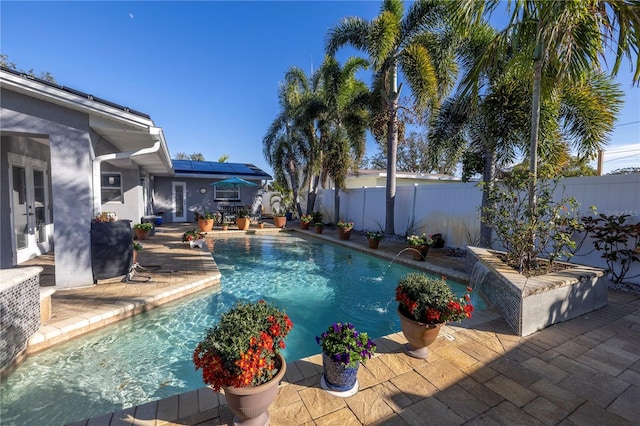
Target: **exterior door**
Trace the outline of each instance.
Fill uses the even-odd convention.
[[[172,186],[173,200],[173,218],[175,222],[187,222],[187,212],[186,183],[182,182],[173,182]]]
[[[27,260],[38,256],[51,250],[51,238],[53,231],[50,217],[48,184],[47,177],[47,163],[20,156],[9,154],[10,174],[10,194],[12,229],[13,227],[12,240],[15,257],[15,263],[19,264]]]

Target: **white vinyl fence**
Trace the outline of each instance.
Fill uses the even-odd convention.
[[[395,232],[399,235],[424,232],[428,234],[441,233],[449,247],[463,247],[476,244],[479,239],[480,222],[479,217],[479,208],[481,204],[481,190],[476,183],[438,183],[412,186],[398,186],[395,205]],[[564,195],[576,198],[580,202],[580,215],[591,215],[590,206],[597,206],[598,213],[613,214],[629,214],[631,223],[640,222],[640,174],[570,178],[562,180],[557,190],[557,198],[561,196],[560,192],[564,189]],[[365,187],[340,193],[340,218],[334,218],[334,197],[333,190],[322,190],[316,203],[316,209],[324,214],[325,222],[335,223],[339,220],[352,220],[356,230],[376,230],[384,228],[385,218],[385,187],[369,188]],[[594,245],[587,240],[582,248],[571,261],[596,267],[606,267],[606,262],[600,257],[601,253],[592,250]],[[640,266],[636,263],[628,275],[632,276],[640,274]],[[640,278],[637,277],[629,281],[638,282]]]

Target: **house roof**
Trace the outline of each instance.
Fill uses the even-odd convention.
[[[408,179],[430,181],[460,181],[460,179],[453,176],[444,174],[428,173],[398,172],[396,174],[396,179]],[[359,169],[357,173],[352,172],[348,173],[348,178],[352,179],[356,179],[361,176],[366,177],[386,178],[387,174],[386,170],[381,170]]]
[[[156,152],[132,157],[123,164],[127,165],[130,161],[138,165],[152,174],[172,174],[171,161],[167,146],[162,129],[156,126],[148,115],[132,109],[74,89],[31,76],[5,67],[0,67],[0,76],[3,90],[10,90],[37,99],[67,108],[82,112],[89,116],[89,126],[113,145],[120,152],[133,152],[153,147],[156,143],[160,142],[160,149]]]
[[[238,163],[218,162],[202,161],[180,160],[172,160],[175,176],[194,177],[224,179],[235,176],[249,179],[272,180],[272,176],[251,163]]]

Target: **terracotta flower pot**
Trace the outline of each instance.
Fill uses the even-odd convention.
[[[339,238],[342,240],[349,240],[350,238],[352,228],[350,229],[342,228],[338,228]]]
[[[413,259],[419,261],[424,261],[428,253],[429,247],[428,245],[420,245],[418,246],[410,246],[411,251]]]
[[[423,359],[428,357],[429,352],[427,347],[433,343],[436,339],[442,326],[442,323],[436,324],[424,324],[407,317],[399,310],[398,311],[401,325],[401,329],[408,342],[405,346],[405,352],[409,355],[416,358]]]
[[[315,227],[314,225],[315,233],[318,234],[322,234],[323,230],[323,226],[317,225]]]
[[[379,239],[375,239],[369,238],[368,240],[369,248],[374,249],[378,249],[380,242],[380,240]]]
[[[301,229],[304,230],[308,230],[310,227],[310,222],[301,222]]]
[[[275,216],[273,217],[274,225],[275,227],[280,228],[284,228],[287,220],[285,216]]]
[[[207,232],[212,231],[214,224],[214,219],[200,219],[199,218],[198,223],[199,230],[203,232]]]
[[[236,222],[238,229],[243,230],[248,230],[250,225],[250,218],[246,217],[238,217],[236,220]]]
[[[134,231],[137,239],[140,240],[144,240],[148,239],[151,231],[149,230],[140,229],[134,228]]]
[[[223,386],[224,391],[227,404],[234,414],[234,424],[240,424],[245,423],[253,425],[264,425],[269,424],[269,417],[268,408],[276,397],[278,393],[280,381],[283,379],[286,369],[286,362],[282,356],[278,354],[279,364],[280,364],[278,373],[268,382],[257,386],[241,387]]]

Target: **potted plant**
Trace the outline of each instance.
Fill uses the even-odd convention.
[[[430,246],[433,242],[431,236],[427,236],[425,232],[421,235],[411,235],[407,237],[407,241],[409,242],[410,246],[410,250],[412,254],[414,260],[424,261],[427,255]]]
[[[153,229],[153,224],[151,223],[138,223],[133,225],[135,235],[138,240],[144,240],[148,239],[152,229]]]
[[[300,217],[301,230],[308,230],[313,219],[311,215],[309,214],[305,214]]]
[[[236,223],[238,227],[238,229],[243,230],[248,230],[250,225],[250,216],[249,211],[244,208],[239,208],[236,214]]]
[[[260,424],[268,423],[269,419],[268,408],[278,392],[278,385],[285,373],[286,363],[280,352],[285,346],[284,340],[293,326],[288,316],[281,310],[262,300],[253,303],[239,302],[221,316],[219,323],[207,330],[205,336],[197,345],[193,355],[193,361],[197,370],[201,370],[204,383],[211,386],[214,391],[219,392],[222,388],[229,408],[235,413],[234,422],[238,423],[247,420]]]
[[[278,228],[284,228],[286,225],[287,220],[285,215],[286,213],[287,212],[283,209],[279,208],[275,208],[271,211],[273,211],[273,216],[274,226]]]
[[[183,233],[182,238],[182,242],[189,242],[191,249],[197,246],[201,248],[206,234],[198,229],[192,229]]]
[[[408,274],[400,279],[396,288],[395,300],[399,302],[398,309],[402,331],[408,342],[404,350],[411,356],[422,359],[428,356],[428,347],[437,337],[442,324],[453,321],[460,321],[466,318],[470,318],[474,309],[470,301],[471,288],[467,287],[467,292],[461,297],[455,296],[447,283],[445,277],[436,278],[423,273],[416,272]]]
[[[259,229],[263,229],[265,225],[264,221],[263,220],[259,220],[258,223],[258,225]]]
[[[212,231],[214,225],[218,217],[218,214],[210,212],[205,209],[203,214],[195,212],[195,220],[197,221],[199,229],[203,232],[207,232]]]
[[[133,250],[132,261],[132,265],[135,265],[137,262],[138,252],[142,250],[143,246],[141,243],[134,241],[133,244]]]
[[[339,234],[339,238],[343,240],[347,240],[349,239],[354,225],[353,222],[347,221],[338,221],[337,225]]]
[[[223,231],[227,231],[229,227],[232,224],[229,222],[225,221],[221,223],[221,226]]]
[[[364,233],[366,234],[365,235],[368,240],[369,246],[372,249],[377,249],[379,246],[380,241],[384,239],[384,233],[381,231],[368,231]]]
[[[372,357],[376,349],[375,345],[368,337],[367,333],[359,333],[352,323],[334,323],[320,336],[316,336],[316,341],[322,348],[323,365],[324,373],[321,380],[322,387],[326,390],[341,393],[339,396],[349,396],[355,394],[358,390],[357,373],[360,363],[366,364],[366,361]]]
[[[444,248],[445,244],[445,241],[441,233],[436,233],[430,236],[433,241],[431,247],[438,249],[440,248]]]
[[[315,222],[314,225],[315,233],[318,234],[322,234],[324,226],[325,225],[321,222]]]

